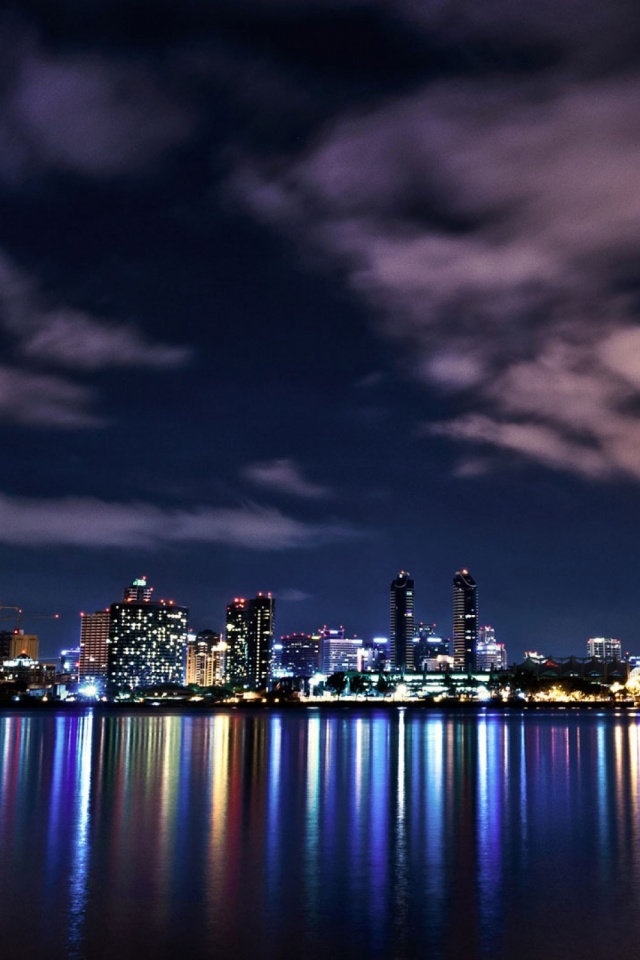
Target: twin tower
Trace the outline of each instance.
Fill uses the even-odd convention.
[[[456,572],[453,581],[453,653],[455,670],[471,673],[476,671],[476,650],[478,634],[477,584],[466,568]],[[401,571],[390,585],[390,656],[392,668],[403,673],[414,671],[413,655],[414,641],[416,636],[414,580],[407,571]]]

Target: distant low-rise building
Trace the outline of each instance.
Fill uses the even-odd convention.
[[[622,646],[621,641],[613,638],[601,637],[591,638],[587,641],[588,656],[607,661],[618,660],[622,659]]]
[[[478,640],[476,646],[476,669],[480,672],[487,671],[492,669],[506,669],[508,665],[507,651],[505,645],[496,641],[495,631],[492,626],[487,625],[479,627],[478,634]]]

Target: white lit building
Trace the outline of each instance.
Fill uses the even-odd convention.
[[[598,637],[587,640],[588,656],[603,660],[610,661],[615,659],[620,660],[622,657],[622,646],[621,641],[612,638]]]
[[[491,626],[481,626],[478,630],[478,639],[476,645],[476,671],[483,672],[493,669],[506,669],[508,665],[507,651],[505,645],[497,642],[495,635],[495,629]]]
[[[362,655],[358,652],[365,646],[363,640],[359,638],[346,638],[344,628],[332,629],[325,626],[320,632],[320,669],[322,673],[329,675],[339,672],[357,671],[359,659]]]

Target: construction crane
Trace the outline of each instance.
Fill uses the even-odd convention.
[[[20,632],[23,615],[27,620],[40,619],[59,619],[61,614],[25,614],[23,609],[14,605],[7,605],[0,602],[0,621],[11,620],[14,622],[13,632]],[[14,611],[14,613],[5,616],[2,612],[6,610]]]

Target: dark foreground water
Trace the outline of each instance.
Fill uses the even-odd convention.
[[[210,715],[0,714],[0,956],[6,960],[29,958],[180,958],[426,958],[549,960],[563,957],[635,960],[640,954],[640,728],[637,716],[583,714],[471,715],[353,710],[214,714]]]

